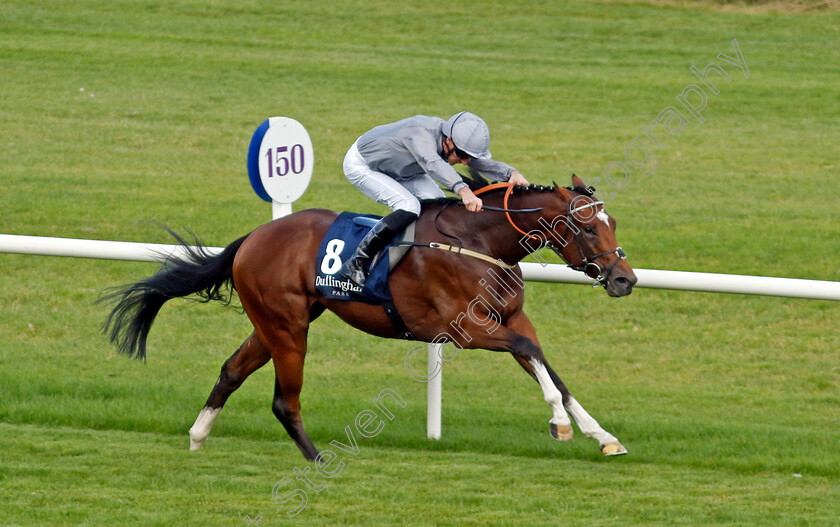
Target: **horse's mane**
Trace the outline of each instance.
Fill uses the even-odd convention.
[[[573,187],[566,187],[567,189],[572,191],[589,197],[593,197],[596,190],[594,186],[583,187],[579,186]]]
[[[487,179],[471,167],[467,167],[468,174],[462,174],[462,179],[468,186],[474,192],[488,186],[493,183]],[[553,182],[553,186],[531,185],[527,187],[519,186],[514,189],[515,192],[546,191],[550,192],[556,190],[557,184]],[[569,190],[587,196],[592,197],[595,191],[593,186],[586,187],[578,186],[573,187],[563,187]]]
[[[514,192],[520,193],[535,192],[552,192],[556,190],[556,187],[539,185],[532,184],[528,186],[518,186],[514,187]],[[443,197],[441,198],[433,198],[420,200],[421,204],[444,204],[450,202],[454,203],[462,200],[457,197]],[[494,192],[502,192],[506,190],[505,186],[489,191],[488,194]],[[484,187],[479,187],[473,190],[479,190]],[[480,197],[484,198],[484,193]]]
[[[494,183],[483,176],[472,168],[468,167],[468,174],[461,174],[463,180],[474,193]],[[550,186],[532,184],[527,186],[516,186],[513,191],[519,193],[536,192],[554,192],[558,185],[554,183]],[[573,187],[564,187],[565,189],[590,197],[594,196],[595,188],[592,186],[586,187],[578,186]],[[421,200],[421,204],[443,204],[449,202],[459,202],[461,198],[449,197]],[[501,191],[505,190],[505,188],[499,188],[489,192]]]
[[[470,167],[468,176],[461,174],[462,178],[474,193],[475,192],[496,182],[493,182],[488,180]],[[537,185],[531,184],[526,187],[517,185],[513,189],[514,193],[544,192],[554,192],[557,188],[557,183],[552,182],[552,185]],[[429,206],[440,205],[447,206],[461,201],[461,198],[450,197],[419,200],[424,213]],[[580,194],[584,196],[593,197],[595,193],[595,187],[591,186],[587,187],[576,186],[574,187],[562,187],[568,190]],[[488,194],[492,193],[505,191],[507,187],[501,187],[488,191]]]

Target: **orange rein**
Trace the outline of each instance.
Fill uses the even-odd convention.
[[[503,206],[505,209],[509,209],[508,204],[509,198],[512,193],[515,186],[514,184],[501,182],[499,183],[494,183],[474,191],[475,196],[489,191],[503,188],[507,188],[503,200]],[[539,239],[536,237],[529,234],[518,227],[511,218],[509,210],[505,214],[509,222],[516,231],[532,239]]]

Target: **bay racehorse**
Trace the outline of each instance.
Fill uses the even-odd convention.
[[[523,311],[524,283],[517,263],[532,251],[551,247],[573,268],[588,274],[614,298],[630,294],[636,278],[615,238],[615,222],[580,179],[573,175],[573,187],[514,187],[509,184],[494,184],[478,191],[487,207],[508,210],[471,213],[452,199],[424,203],[415,231],[415,244],[389,275],[394,304],[405,325],[399,330],[382,307],[357,302],[324,299],[315,292],[316,255],[321,241],[337,214],[323,209],[304,210],[262,225],[216,254],[173,233],[188,254],[169,258],[155,275],[111,292],[102,299],[117,301],[103,328],[124,355],[145,359],[147,334],[161,306],[171,298],[197,294],[205,301],[229,302],[234,289],[255,330],[223,365],[219,378],[190,432],[191,449],[201,448],[226,400],[250,374],[272,359],[276,376],[272,410],[306,458],[313,461],[319,453],[303,427],[300,399],[309,325],[327,308],[352,326],[379,337],[397,338],[410,336],[424,342],[447,340],[458,348],[506,351],[540,384],[545,400],[551,407],[550,432],[558,440],[567,441],[573,437],[570,414],[584,434],[597,440],[604,455],[626,454],[623,445],[584,410],[545,359],[533,326]]]

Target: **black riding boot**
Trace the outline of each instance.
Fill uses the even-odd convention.
[[[360,243],[352,258],[343,264],[339,272],[361,288],[367,279],[368,268],[373,257],[380,252],[393,237],[407,227],[418,216],[410,212],[402,210],[398,210],[381,219],[365,237]]]

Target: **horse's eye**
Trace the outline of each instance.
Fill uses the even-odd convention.
[[[592,234],[594,233],[594,229],[590,226],[586,225],[588,226],[584,226],[584,231],[588,234]]]

